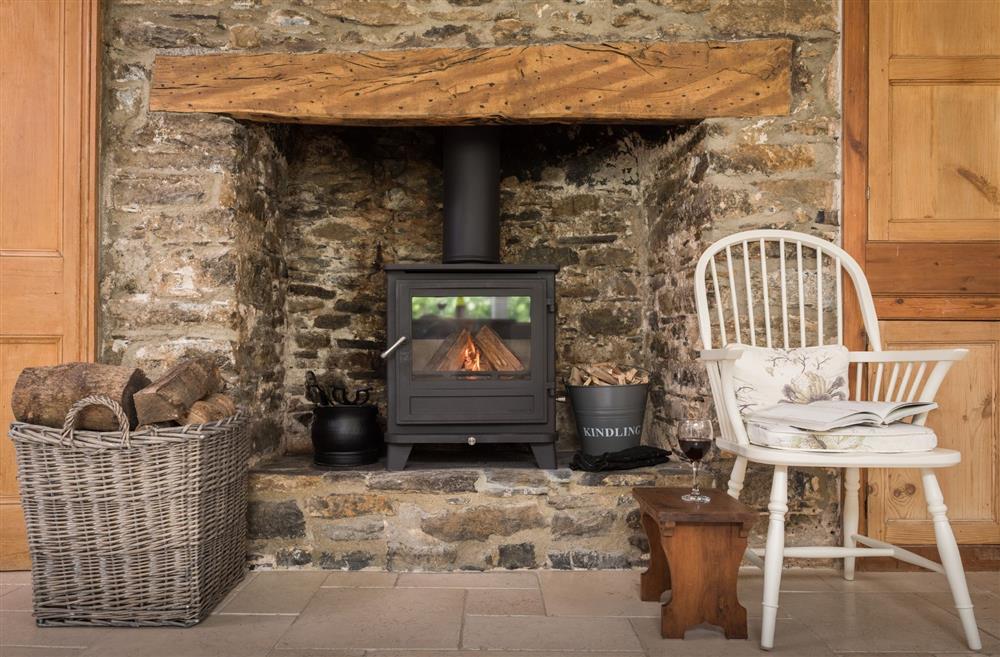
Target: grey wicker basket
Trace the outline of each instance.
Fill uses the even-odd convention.
[[[211,423],[131,432],[121,406],[107,397],[84,397],[69,410],[63,430],[14,422],[9,431],[16,448],[21,498],[25,516],[31,560],[35,618],[38,625],[190,626],[200,622],[244,575],[249,441],[242,414]],[[73,430],[76,416],[84,407],[97,404],[111,408],[120,422],[120,433]]]

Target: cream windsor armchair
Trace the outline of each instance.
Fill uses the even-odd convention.
[[[957,451],[940,448],[927,451],[890,454],[782,450],[751,444],[738,407],[733,382],[733,364],[741,353],[728,345],[739,344],[779,348],[843,344],[844,287],[840,279],[845,271],[854,287],[871,351],[850,353],[852,399],[932,401],[950,366],[968,353],[962,349],[883,352],[874,305],[865,275],[852,256],[830,242],[800,233],[776,230],[758,230],[735,234],[712,244],[697,262],[695,285],[700,334],[704,348],[699,359],[707,365],[711,390],[721,429],[719,448],[736,456],[728,487],[729,495],[740,498],[748,461],[774,467],[768,510],[769,521],[765,550],[748,550],[746,558],[764,570],[763,616],[760,646],[769,650],[773,645],[783,558],[838,558],[844,560],[843,578],[854,580],[855,557],[888,556],[946,575],[970,649],[982,648],[958,548],[934,469],[959,464],[961,456]],[[858,534],[860,469],[865,468],[919,468],[940,556],[940,564],[888,543]],[[785,547],[784,525],[787,508],[787,469],[794,466],[844,468],[843,546]],[[926,413],[913,420],[920,425],[926,421]]]

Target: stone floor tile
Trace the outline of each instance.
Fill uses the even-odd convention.
[[[445,650],[458,648],[465,591],[457,589],[343,588],[325,588],[319,590],[288,632],[282,637],[276,649],[330,648],[345,649],[430,649]]]
[[[327,573],[319,571],[287,571],[283,572],[259,572],[224,605],[218,608],[219,614],[297,614],[303,609],[327,577]]]
[[[336,571],[330,573],[321,585],[326,588],[341,587],[380,588],[393,587],[399,574],[395,573],[376,571]]]
[[[459,588],[463,589],[484,588],[538,588],[538,580],[535,572],[486,572],[482,573],[401,573],[396,583],[397,588]]]
[[[2,589],[0,597],[0,612],[29,612],[33,611],[32,590],[31,586],[9,586]]]
[[[1000,638],[1000,595],[989,593],[983,593],[974,589],[971,594],[978,627],[982,630]],[[957,613],[951,593],[927,593],[917,594],[923,599],[928,600],[957,617]],[[4,602],[0,598],[0,603]]]
[[[251,571],[246,573],[243,579],[239,581],[216,606],[212,613],[217,614],[229,604],[232,600],[241,591],[256,577],[257,573]]]
[[[112,628],[82,654],[86,657],[229,657],[266,657],[279,638],[291,625],[294,620],[293,616],[258,616],[216,615],[191,628]]]
[[[17,585],[31,585],[31,571],[0,571],[0,586]]]
[[[1000,572],[970,572],[966,574],[968,584],[970,588],[977,589],[1000,595]]]
[[[794,619],[802,622],[825,641],[835,652],[904,652],[908,651],[939,652],[960,652],[966,649],[965,639],[958,618],[940,607],[914,593],[874,593],[852,594],[792,593],[783,596],[782,604],[787,605]],[[998,646],[998,640],[983,634],[983,644],[986,653]],[[779,632],[776,636],[776,644],[781,641]]]
[[[0,653],[5,656],[6,646],[26,646],[60,648],[88,648],[110,632],[109,628],[84,627],[38,627],[32,614],[21,612],[0,612],[0,645],[5,647]]]
[[[462,634],[462,648],[478,650],[499,650],[518,651],[522,650],[549,651],[558,650],[579,652],[588,651],[612,651],[641,653],[642,647],[627,618],[581,618],[534,616],[467,616]]]
[[[621,571],[545,571],[538,573],[547,615],[555,616],[629,616],[636,617],[645,616],[654,617],[660,615],[660,605],[655,602],[644,602],[640,600],[640,571],[635,570]]]
[[[742,657],[746,655],[769,654],[760,649],[760,619],[750,619],[747,640],[727,640],[718,629],[707,626],[700,626],[688,630],[684,639],[662,639],[660,632],[660,619],[634,618],[631,622],[649,657],[720,657]],[[779,619],[776,628],[775,648],[770,654],[800,657],[832,657],[835,653],[813,632],[800,622],[789,619]]]
[[[856,572],[854,581],[844,580],[840,573],[833,573],[821,575],[822,579],[834,590],[843,592],[862,593],[904,593],[945,592],[949,591],[947,580],[943,574],[928,572],[862,572]]]
[[[541,592],[537,589],[469,589],[466,596],[465,611],[466,615],[544,615],[546,611],[543,602]]]

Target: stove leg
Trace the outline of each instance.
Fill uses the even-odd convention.
[[[412,449],[413,444],[402,444],[388,443],[387,448],[386,469],[390,471],[400,471],[404,469]]]
[[[540,469],[556,469],[557,465],[557,461],[556,448],[554,443],[531,443],[531,449],[537,464]]]

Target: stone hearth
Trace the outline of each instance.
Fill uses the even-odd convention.
[[[640,527],[631,489],[637,486],[690,486],[689,466],[674,462],[654,467],[617,472],[591,473],[569,470],[569,452],[560,453],[558,469],[545,471],[523,466],[532,458],[526,446],[511,451],[481,444],[474,449],[483,459],[472,461],[467,447],[417,447],[405,472],[386,472],[382,463],[337,470],[316,468],[308,456],[285,456],[251,470],[249,560],[252,568],[292,568],[346,570],[370,568],[396,570],[477,570],[531,568],[570,569],[611,569],[636,567],[648,560],[648,544]],[[797,469],[789,473],[788,535],[792,541],[815,544],[836,540],[839,502],[822,469]],[[761,511],[750,540],[759,546],[766,531],[770,475],[765,467],[751,466],[741,500]],[[725,487],[729,467],[726,461],[713,460],[703,470],[702,487]]]
[[[256,568],[297,567],[348,570],[383,568],[394,571],[419,570],[474,570],[536,568],[573,569],[634,567],[648,557],[648,543],[638,523],[638,510],[630,494],[633,486],[690,485],[690,470],[681,463],[621,472],[587,473],[568,469],[568,453],[555,471],[523,468],[530,455],[492,449],[486,460],[470,466],[467,450],[441,448],[416,450],[407,471],[387,472],[379,465],[351,469],[325,470],[314,467],[308,457],[288,457],[256,468],[251,474],[250,529],[251,565]],[[710,474],[703,483],[712,484]]]

